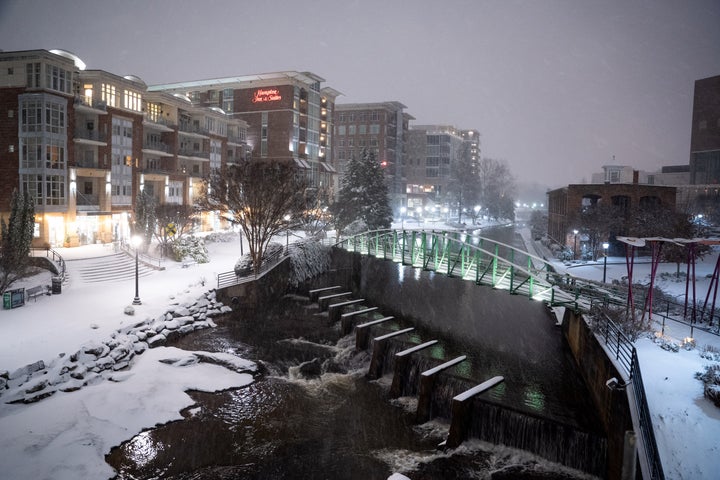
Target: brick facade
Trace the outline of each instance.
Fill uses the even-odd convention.
[[[669,186],[659,186],[640,184],[607,184],[572,184],[565,187],[548,192],[548,234],[552,239],[561,244],[566,244],[568,236],[576,226],[570,224],[572,218],[582,210],[584,198],[591,202],[608,202],[612,204],[621,202],[629,208],[637,207],[646,203],[658,204],[674,208],[676,204],[676,188]]]

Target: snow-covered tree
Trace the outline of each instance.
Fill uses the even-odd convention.
[[[137,195],[134,212],[135,216],[133,227],[133,234],[143,236],[143,248],[147,249],[151,242],[156,229],[156,225],[157,221],[156,216],[157,203],[154,197],[143,191]]]
[[[12,194],[10,218],[6,224],[5,219],[0,219],[0,292],[5,291],[15,282],[28,274],[30,263],[29,255],[34,231],[34,201],[27,191],[20,193],[15,189]]]
[[[346,172],[343,178],[338,200],[331,207],[331,212],[334,216],[337,231],[342,232],[350,224],[357,221],[363,221],[369,230],[389,228],[393,217],[387,186],[382,166],[371,150],[362,149],[359,159],[353,156],[348,163]]]
[[[514,206],[515,184],[514,179],[506,162],[489,158],[484,158],[479,162],[478,169],[478,174],[480,185],[480,202],[484,210],[487,211],[489,216],[496,219],[503,218],[508,218],[510,219],[514,217]]]
[[[210,175],[205,181],[205,197],[200,203],[203,209],[223,212],[227,220],[240,226],[248,242],[255,272],[260,270],[265,249],[273,237],[288,228],[287,218],[299,218],[306,207],[305,193],[307,182],[291,162],[254,159],[236,165],[224,166]]]
[[[156,226],[154,234],[163,255],[170,255],[173,245],[180,239],[192,230],[193,218],[196,209],[189,205],[160,204],[155,208]]]
[[[447,199],[450,204],[457,207],[458,211],[458,223],[462,223],[462,215],[464,208],[469,207],[470,212],[479,200],[479,190],[480,184],[477,169],[477,165],[474,165],[469,151],[470,147],[470,143],[464,143],[458,152],[457,157],[454,161],[450,163],[449,174],[449,178],[447,186]]]

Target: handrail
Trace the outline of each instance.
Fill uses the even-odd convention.
[[[600,315],[596,324],[599,335],[605,342],[607,353],[613,355],[622,369],[621,373],[627,378],[621,388],[632,385],[632,389],[627,389],[628,400],[634,404],[631,413],[633,418],[634,428],[639,432],[641,437],[638,443],[638,451],[641,458],[640,466],[643,471],[643,478],[661,480],[665,478],[655,436],[636,349],[629,338],[622,331],[617,324],[605,315]]]
[[[573,278],[555,273],[553,267],[547,261],[516,248],[490,239],[479,237],[478,242],[489,241],[495,249],[490,250],[447,237],[447,232],[416,230],[393,230],[376,230],[345,238],[336,242],[334,246],[411,265],[415,267],[427,269],[447,266],[450,275],[450,262],[460,263],[478,254],[486,255],[483,275],[492,270],[492,285],[498,288],[497,276],[510,277],[509,293],[517,293],[518,289],[512,290],[517,275],[527,275],[521,285],[530,284],[528,290],[531,297],[538,298],[533,292],[533,288],[551,290],[551,296],[542,298],[549,305],[563,305],[572,307],[577,311],[589,312],[598,301],[604,304],[624,304],[628,301],[621,292],[605,285]],[[606,316],[602,316],[598,324],[599,335],[607,346],[608,354],[613,356],[627,378],[625,386],[632,385],[632,392],[628,393],[633,406],[633,422],[641,437],[637,453],[641,458],[640,466],[646,478],[663,480],[664,476],[648,406],[635,347],[619,326]],[[457,241],[458,252],[447,251],[448,244],[439,240]],[[527,258],[527,264],[517,263],[516,252]],[[559,301],[557,295],[566,297],[571,294],[575,301]],[[500,246],[504,248],[509,258],[499,256]],[[482,263],[478,262],[475,266],[477,275]],[[407,244],[407,231],[411,233],[410,237],[411,243]],[[509,268],[502,274],[502,266]],[[476,282],[480,284],[481,277],[477,277]],[[402,242],[398,246],[398,236]],[[409,250],[410,258],[405,257]]]
[[[63,258],[58,252],[53,249],[49,247],[40,248],[36,247],[31,247],[31,252],[42,251],[46,251],[46,257],[50,258],[53,263],[58,267],[60,277],[64,278],[66,273],[66,264]]]
[[[217,289],[225,288],[247,282],[255,280],[274,268],[287,258],[297,247],[289,244],[288,248],[275,252],[264,259],[258,272],[254,272],[248,275],[242,276],[238,276],[234,270],[217,274]]]
[[[139,260],[144,264],[150,267],[156,269],[161,270],[163,269],[162,265],[163,259],[158,257],[155,257],[141,251],[137,251],[130,246],[125,240],[122,239],[118,242],[116,242],[120,249],[122,251],[126,254],[134,257],[137,252]]]

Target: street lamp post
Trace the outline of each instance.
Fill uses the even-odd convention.
[[[142,243],[142,237],[138,235],[132,236],[132,244],[135,249],[135,296],[132,303],[134,305],[141,305],[141,301],[139,295],[139,248]]]
[[[579,233],[577,229],[573,229],[574,239],[573,258],[574,261],[576,259],[577,245],[577,237],[578,233]]]
[[[603,283],[607,282],[606,281],[607,263],[607,256],[608,252],[609,244],[608,242],[604,242],[602,245],[604,252],[604,258],[603,279]]]
[[[289,214],[284,216],[284,220],[287,222],[286,229],[286,253],[289,252],[289,222],[291,218]]]

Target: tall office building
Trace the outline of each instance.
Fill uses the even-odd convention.
[[[149,86],[150,91],[184,96],[195,106],[217,109],[234,119],[240,119],[248,123],[247,142],[252,151],[253,158],[261,158],[292,161],[305,173],[312,188],[316,190],[319,201],[325,202],[333,197],[336,173],[331,163],[332,153],[332,123],[335,100],[341,93],[331,88],[322,86],[324,79],[310,72],[285,71]]]
[[[480,133],[475,130],[463,130],[447,125],[412,125],[409,132],[407,178],[408,211],[412,212],[427,205],[453,207],[447,204],[448,183],[451,177],[451,165],[459,160],[461,156],[465,156],[472,170],[469,174],[478,174],[475,168],[480,162]]]
[[[720,75],[695,81],[691,132],[690,165],[690,183],[688,195],[688,202],[694,213],[706,213],[720,219]]]
[[[354,157],[358,158],[364,148],[372,151],[383,166],[386,178],[392,208],[398,213],[399,208],[406,205],[406,178],[404,169],[406,156],[406,145],[409,122],[413,117],[405,112],[406,106],[396,100],[386,102],[337,104],[335,120],[335,148],[333,158],[333,164],[339,173],[338,182],[342,179],[348,160]]]

